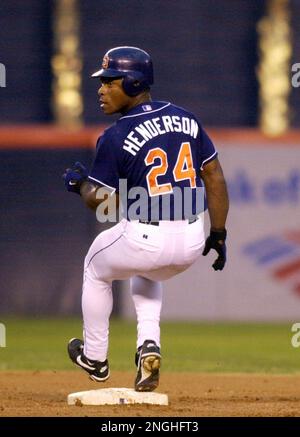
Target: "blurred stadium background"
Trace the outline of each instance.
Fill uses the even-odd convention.
[[[7,327],[7,348],[3,368],[20,368],[17,353],[20,342],[27,351],[28,363],[22,363],[22,368],[31,367],[46,337],[49,348],[40,367],[47,368],[50,356],[64,333],[68,337],[70,328],[76,325],[80,335],[80,303],[83,260],[92,240],[103,227],[95,219],[95,215],[83,207],[79,198],[65,191],[61,176],[65,168],[77,160],[91,165],[96,138],[113,119],[102,114],[97,102],[97,81],[90,79],[90,74],[99,67],[104,53],[113,46],[130,45],[142,47],[152,55],[155,71],[154,99],[171,101],[196,113],[218,148],[230,191],[231,207],[228,225],[228,265],[223,273],[215,273],[210,266],[213,259],[200,259],[191,270],[165,283],[163,314],[168,349],[179,331],[177,323],[190,321],[183,333],[191,342],[177,340],[178,346],[187,345],[187,352],[194,361],[193,369],[212,370],[288,371],[297,369],[297,358],[290,344],[291,324],[300,319],[300,112],[300,88],[292,86],[292,65],[300,61],[300,2],[296,0],[148,0],[112,0],[108,2],[93,0],[12,0],[2,5],[0,13],[0,54],[1,72],[0,103],[1,209],[0,318]],[[115,283],[114,288],[114,317],[128,322],[115,321],[113,326],[118,339],[134,333],[133,310],[126,283]],[[220,348],[226,349],[232,366],[218,366]],[[224,324],[210,328],[200,323],[238,322],[236,330]],[[212,357],[209,365],[201,360],[200,349]],[[233,349],[245,353],[243,366],[241,357],[234,359]],[[208,343],[201,349],[201,335]],[[256,345],[263,356],[257,358]],[[70,316],[69,323],[61,319]]]

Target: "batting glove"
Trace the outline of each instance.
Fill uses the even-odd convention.
[[[69,168],[65,170],[63,177],[66,188],[69,192],[73,192],[79,194],[80,194],[80,188],[82,184],[85,180],[87,180],[88,175],[88,171],[84,165],[79,162],[76,162],[73,168]]]
[[[216,272],[218,270],[223,270],[224,266],[226,262],[226,246],[225,242],[227,234],[226,229],[220,231],[210,231],[210,235],[206,240],[204,249],[202,255],[206,256],[211,249],[215,249],[219,256],[215,261],[212,266]]]

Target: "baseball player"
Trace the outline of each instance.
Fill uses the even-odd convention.
[[[137,371],[134,387],[136,391],[152,391],[158,386],[161,361],[160,338],[160,318],[162,299],[162,281],[182,272],[195,262],[201,253],[205,256],[214,248],[218,256],[213,265],[214,270],[222,270],[226,261],[226,232],[225,225],[228,209],[228,198],[226,185],[215,147],[194,114],[169,102],[151,101],[150,88],[153,83],[153,69],[151,57],[143,50],[133,47],[118,47],[110,50],[104,56],[101,69],[92,75],[101,80],[98,92],[100,106],[106,115],[121,113],[120,118],[98,138],[94,163],[89,172],[80,162],[65,171],[64,180],[68,191],[78,193],[86,205],[96,211],[101,208],[109,214],[110,203],[104,203],[109,199],[115,199],[122,211],[122,217],[116,225],[98,235],[92,244],[85,259],[82,300],[83,322],[83,340],[71,339],[68,345],[68,353],[73,362],[89,373],[91,379],[101,382],[109,378],[108,350],[109,330],[109,320],[112,308],[112,281],[130,278],[132,296],[137,316],[137,349],[135,360]],[[204,241],[204,208],[208,208],[211,225],[210,236]],[[207,193],[203,202],[203,185]]]

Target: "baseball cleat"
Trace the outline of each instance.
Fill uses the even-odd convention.
[[[97,382],[103,382],[107,380],[110,376],[108,360],[107,359],[103,362],[88,359],[83,352],[83,346],[84,344],[82,340],[73,338],[69,341],[67,351],[68,349],[68,354],[73,363],[80,367],[88,373],[90,378],[91,379]]]
[[[141,347],[139,347],[135,357],[135,363],[137,367],[137,375],[135,381],[135,390],[141,392],[149,392],[154,390],[158,387],[159,381],[159,371],[161,363],[161,358],[160,349],[153,340],[146,340]]]

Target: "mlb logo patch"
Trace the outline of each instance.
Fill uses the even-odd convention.
[[[143,105],[142,107],[143,111],[148,111],[152,110],[152,109],[151,105]]]

